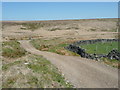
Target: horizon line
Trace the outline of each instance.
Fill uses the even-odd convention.
[[[35,20],[0,20],[1,21],[56,21],[69,20],[85,20],[89,19],[87,20],[96,19],[119,19],[117,18],[112,18],[108,17],[110,18],[89,18],[77,19],[48,19],[44,20],[46,19],[42,20],[43,19],[39,20],[41,19]]]

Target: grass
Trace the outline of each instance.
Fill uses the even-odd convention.
[[[111,50],[116,49],[118,49],[118,42],[107,42],[103,43],[99,42],[100,43],[91,44],[81,45],[79,46],[83,48],[87,50],[85,51],[90,54],[95,54],[93,53],[100,54],[108,54]]]
[[[47,86],[47,82],[49,84],[53,81],[54,83],[54,81],[58,84],[65,87],[70,87],[71,85],[70,84],[66,84],[66,82],[65,82],[63,77],[62,77],[60,73],[56,72],[59,71],[54,67],[51,65],[51,63],[43,58],[37,57],[34,58],[37,60],[37,63],[35,62],[36,63],[32,63],[28,64],[28,68],[32,69],[33,71],[34,72],[43,74],[42,75],[42,81],[43,79],[42,84],[43,86],[45,82]],[[37,79],[38,78],[34,78],[35,80],[33,81],[36,81],[37,84],[37,81],[40,81],[38,80]]]
[[[93,53],[100,54],[108,54],[111,50],[116,49],[118,49],[118,42],[108,42],[102,43],[98,42],[100,43],[91,44],[81,45],[79,46],[83,48],[87,50],[85,51],[90,54],[95,54]],[[118,68],[119,66],[120,61],[112,59],[113,60],[106,58],[102,58],[99,60],[101,60],[105,63],[113,67]]]
[[[44,24],[38,23],[24,23],[22,24],[25,28],[20,27],[22,28],[20,29],[28,30],[32,30],[33,31],[39,28],[44,26]]]
[[[30,54],[25,58],[19,59],[16,61],[9,63],[5,64],[4,63],[2,68],[3,70],[3,74],[5,74],[5,76],[3,76],[3,88],[72,88],[73,86],[65,80],[64,76],[62,76],[61,72],[57,71],[59,70],[47,60],[41,56],[39,56]],[[12,73],[7,73],[6,75],[6,72],[10,72]],[[29,64],[24,64],[24,63],[28,63]]]
[[[67,30],[72,29],[76,29],[76,30],[80,28],[78,27],[70,27],[66,28]]]
[[[2,56],[10,58],[17,58],[25,55],[26,51],[22,48],[20,47],[20,43],[15,40],[11,41],[3,42],[2,45]]]
[[[97,31],[96,30],[95,28],[93,28],[89,30],[93,31]]]
[[[54,39],[48,40],[38,39],[36,40],[32,40],[31,42],[34,47],[39,50],[52,52],[55,53],[62,55],[76,56],[80,56],[79,55],[73,52],[66,50],[67,49],[63,48],[71,43],[73,43],[72,41],[66,40],[68,41],[61,39]],[[81,45],[81,47],[86,49],[88,53],[94,53],[101,54],[105,53],[106,54],[114,48],[118,48],[118,43],[116,42],[109,43],[109,42],[107,43],[101,43],[91,44],[85,45]],[[110,60],[106,58],[100,60],[104,61],[103,62],[109,65],[114,67],[118,67],[118,61],[116,60]],[[96,44],[97,46],[97,51],[96,48]],[[107,50],[106,48],[107,46]]]
[[[113,59],[112,60],[107,58],[102,58],[101,60],[105,63],[113,67],[118,68],[120,67],[119,62],[120,64],[120,61]]]
[[[9,70],[7,69],[14,65],[21,63],[21,61],[15,61],[15,62],[3,65],[2,67],[2,71],[3,69],[4,71]]]
[[[32,40],[31,43],[36,49],[43,51],[47,51],[55,53],[62,55],[68,55],[73,56],[77,56],[79,55],[73,52],[71,52],[65,49],[64,47],[65,47],[71,43],[69,42],[68,42],[62,39],[59,39],[55,38],[57,39],[46,40],[40,39]]]
[[[117,28],[110,30],[112,32],[117,32]]]
[[[61,30],[60,28],[51,28],[53,29],[48,29],[48,31],[52,31]]]
[[[3,84],[3,88],[11,87],[14,83],[15,85],[15,83],[17,79],[16,77],[11,77],[6,80],[8,81]],[[5,85],[5,86],[4,87],[4,85]]]

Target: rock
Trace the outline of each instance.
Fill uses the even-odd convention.
[[[113,59],[120,60],[120,52],[117,50],[113,50],[109,52],[107,56],[109,59]]]
[[[118,41],[119,43],[120,40],[118,39],[97,39],[95,40],[84,40],[78,41],[74,43],[69,45],[70,46],[64,47],[68,50],[74,52],[80,55],[81,57],[91,59],[96,59],[97,60],[101,58],[106,58],[120,60],[120,52],[118,50],[114,50],[110,51],[107,55],[103,54],[89,54],[84,51],[86,50],[78,46],[86,44],[91,44],[99,42],[106,43],[104,42],[109,42]]]

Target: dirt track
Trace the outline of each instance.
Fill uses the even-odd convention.
[[[98,62],[91,60],[90,60],[75,56],[67,56],[59,55],[54,53],[42,51],[40,51],[36,49],[31,45],[30,45],[29,41],[25,40],[20,40],[22,41],[18,41],[20,42],[22,47],[27,51],[33,54],[40,55],[44,55],[42,56],[49,60],[53,64],[64,74],[66,79],[72,83],[75,87],[80,88],[117,88],[118,86],[118,69],[110,67],[111,66],[107,66],[99,62]]]

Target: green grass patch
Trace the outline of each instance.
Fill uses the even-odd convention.
[[[42,78],[43,81],[42,86],[43,84],[43,86],[47,84],[48,83],[49,85],[52,81],[58,83],[56,84],[62,87],[73,87],[68,83],[66,83],[63,76],[59,73],[57,68],[56,68],[52,65],[51,64],[49,61],[42,57],[37,57],[39,56],[36,57],[35,55],[34,60],[35,60],[37,61],[29,64],[28,63],[28,68],[32,69],[34,71],[32,72],[40,73],[42,76],[41,80]],[[37,81],[40,81],[36,79],[38,78],[34,78],[36,82]]]
[[[39,50],[43,51],[47,51],[59,54],[64,55],[73,55],[71,56],[75,55],[73,56],[79,56],[79,55],[73,52],[66,50],[64,47],[68,46],[70,43],[71,42],[66,42],[65,40],[56,38],[55,39],[47,40],[40,39],[32,40],[31,42],[34,47]]]
[[[97,42],[99,43],[89,44],[81,45],[79,46],[83,48],[87,50],[85,51],[90,54],[95,54],[93,53],[100,54],[108,54],[111,50],[116,49],[118,49],[118,42],[107,42],[101,43],[103,42]]]
[[[22,48],[20,47],[20,43],[15,40],[13,41],[3,42],[2,45],[2,56],[12,58],[17,58],[25,55],[26,51]]]
[[[21,61],[15,61],[15,62],[7,64],[3,64],[2,69],[2,70],[6,70],[11,67],[11,66],[16,65],[21,63]]]
[[[105,43],[98,42],[100,43],[89,44],[81,45],[79,46],[83,48],[87,50],[85,51],[90,54],[95,54],[93,53],[100,54],[107,54],[114,49],[120,50],[118,48],[118,42],[103,42]],[[101,58],[100,60],[109,65],[113,67],[118,68],[119,66],[120,61],[112,59],[113,60],[106,58]]]

